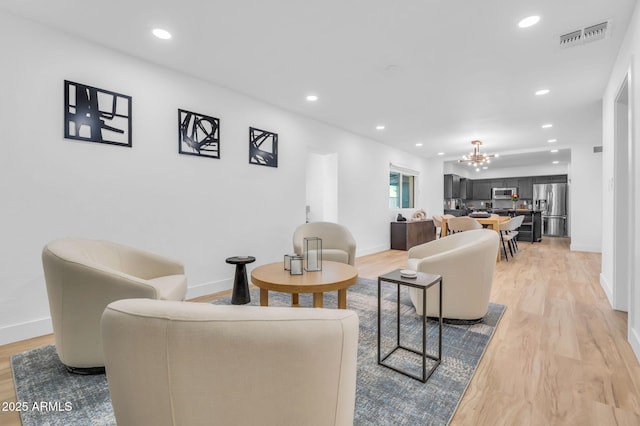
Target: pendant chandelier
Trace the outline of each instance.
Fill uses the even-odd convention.
[[[494,158],[494,155],[480,154],[480,145],[482,145],[482,142],[478,140],[475,140],[470,142],[474,147],[472,152],[468,155],[463,156],[463,160],[458,160],[458,162],[463,163],[467,163],[475,167],[486,163],[490,163],[490,158]]]

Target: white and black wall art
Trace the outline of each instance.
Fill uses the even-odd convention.
[[[124,146],[132,147],[132,97],[126,95],[86,85],[65,80],[64,85],[64,138]]]
[[[271,132],[251,127],[249,129],[249,163],[273,167],[278,167],[278,134]]]
[[[183,154],[208,157],[220,159],[220,119],[180,109],[178,110],[179,130],[179,135],[178,139],[179,147],[179,153]]]

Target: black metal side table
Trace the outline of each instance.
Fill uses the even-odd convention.
[[[246,304],[250,302],[250,296],[246,271],[246,264],[251,263],[255,261],[255,257],[251,256],[234,256],[226,259],[226,263],[232,264],[236,265],[235,275],[231,303],[237,305]]]
[[[407,278],[402,276],[399,269],[387,273],[378,277],[378,331],[377,335],[378,351],[378,364],[425,383],[441,362],[442,356],[442,328],[443,324],[442,311],[442,276],[419,272],[415,278]],[[412,287],[422,290],[422,303],[423,309],[422,318],[422,345],[421,349],[411,348],[401,344],[400,323],[400,286]],[[381,296],[382,282],[387,282],[396,284],[397,288],[396,304],[397,308],[396,317],[396,333],[397,337],[395,347],[386,355],[382,357],[381,338]],[[427,289],[437,284],[439,291],[439,313],[438,352],[437,356],[427,354],[427,318],[426,313]],[[422,363],[422,372],[421,377],[384,362],[399,349],[411,352],[420,356]],[[435,361],[427,372],[427,358]]]

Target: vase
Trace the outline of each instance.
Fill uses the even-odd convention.
[[[516,201],[512,201],[512,206],[513,210],[516,210]]]

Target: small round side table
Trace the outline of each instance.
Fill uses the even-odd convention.
[[[255,261],[255,257],[251,256],[234,256],[226,259],[226,263],[235,264],[236,268],[231,303],[237,305],[246,304],[251,302],[245,265]]]

